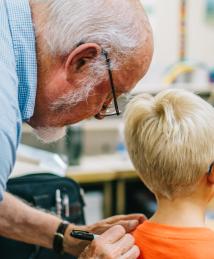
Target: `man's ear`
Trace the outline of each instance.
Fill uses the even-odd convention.
[[[86,65],[98,56],[101,52],[101,48],[98,44],[94,43],[86,43],[82,44],[73,50],[69,55],[66,60],[65,65],[66,80],[70,81],[74,75],[76,73],[80,73],[84,68],[85,67],[86,69]]]
[[[209,171],[207,177],[207,179],[209,183],[214,185],[214,161],[210,166]]]

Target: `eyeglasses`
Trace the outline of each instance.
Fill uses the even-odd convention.
[[[108,106],[106,110],[106,107],[102,107],[104,108],[102,109],[106,111],[104,113],[100,112],[99,114],[104,117],[117,115],[118,117],[121,113],[121,111],[119,109],[116,94],[115,88],[113,80],[112,72],[111,67],[111,61],[109,57],[108,56],[108,52],[104,50],[102,50],[101,54],[105,57],[106,65],[107,65],[109,78],[112,94],[113,98],[113,102],[111,102]]]
[[[107,51],[102,49],[101,54],[102,55],[105,57],[106,65],[107,65],[109,78],[112,94],[113,98],[113,102],[111,102],[108,106],[108,107],[103,106],[101,109],[106,111],[104,113],[100,112],[99,115],[103,116],[101,117],[113,116],[117,115],[118,117],[121,113],[121,111],[119,109],[116,94],[115,88],[113,80],[112,72],[111,67],[111,61],[109,57],[108,58],[108,53]],[[86,42],[82,41],[78,44],[77,43],[77,47],[85,43]]]

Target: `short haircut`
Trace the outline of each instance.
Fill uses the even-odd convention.
[[[139,0],[116,0],[118,1],[96,0],[48,0],[44,1],[38,0],[33,0],[33,2],[44,2],[45,6],[42,14],[45,18],[45,24],[41,24],[38,32],[42,32],[45,43],[49,52],[53,55],[66,55],[72,50],[81,42],[95,42],[110,53],[114,54],[112,59],[113,65],[115,58],[120,64],[122,55],[124,61],[127,56],[140,47],[142,47],[151,35],[151,28],[147,17],[143,10]]]
[[[132,161],[141,178],[147,187],[155,194],[170,199],[191,194],[195,190],[200,179],[208,170],[209,166],[214,159],[214,108],[208,103],[198,96],[190,92],[183,90],[170,89],[161,92],[154,97],[147,94],[143,94],[136,97],[128,104],[125,114],[125,136],[127,148]]]
[[[32,0],[33,3],[40,2],[44,4],[40,14],[42,18],[38,28],[36,26],[36,35],[43,39],[43,49],[52,56],[60,56],[64,57],[67,55],[81,43],[96,43],[108,52],[111,59],[111,70],[118,70],[134,56],[138,54],[138,50],[145,46],[151,41],[151,49],[153,48],[152,43],[152,30],[147,16],[143,9],[142,5],[139,0],[98,0],[36,0]],[[105,79],[106,73],[106,64],[101,54],[94,62],[90,63],[90,72],[85,78],[78,82],[78,87],[81,91],[72,91],[60,97],[56,102],[51,105],[52,110],[70,109],[73,105],[87,99],[93,88]],[[145,66],[148,62],[150,50],[145,47]]]

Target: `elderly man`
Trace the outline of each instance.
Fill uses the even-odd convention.
[[[5,192],[7,180],[15,161],[16,151],[20,138],[22,120],[32,126],[39,137],[48,142],[56,140],[64,135],[64,126],[75,123],[92,116],[101,119],[109,112],[107,108],[111,105],[113,99],[116,105],[116,97],[131,90],[140,78],[144,76],[150,63],[153,50],[151,30],[148,21],[139,1],[135,0],[43,0],[0,0],[0,101],[1,105],[0,114],[0,163],[1,167],[0,176],[0,235],[33,244],[55,249],[53,245],[55,234],[61,223],[61,219],[32,208]],[[127,233],[135,228],[142,219],[142,215],[114,216],[90,226],[83,226],[82,229],[102,234],[85,249],[88,243],[71,238],[69,234],[75,226],[71,224],[65,227],[64,236],[60,249],[77,256],[83,251],[80,258],[136,258],[139,252],[132,237]]]

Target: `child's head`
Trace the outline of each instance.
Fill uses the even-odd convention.
[[[172,199],[176,197],[185,196],[193,192],[196,188],[200,180],[208,171],[209,166],[214,160],[214,108],[209,104],[199,97],[187,91],[186,90],[165,90],[153,97],[147,94],[143,94],[136,97],[128,104],[125,114],[125,134],[126,142],[129,154],[133,163],[145,185],[156,195]]]

